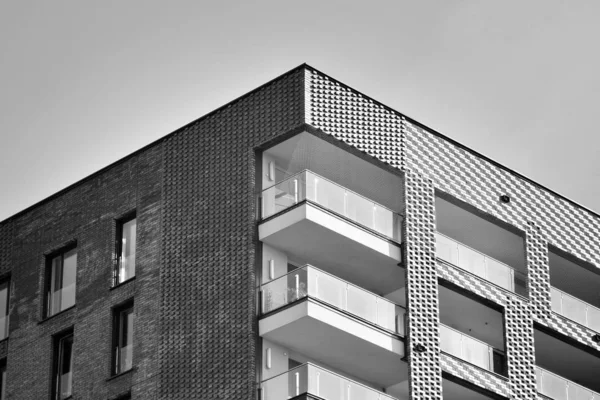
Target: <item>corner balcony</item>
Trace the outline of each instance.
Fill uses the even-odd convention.
[[[335,373],[322,368],[310,363],[306,363],[274,377],[264,381],[261,384],[261,400],[284,400],[294,398],[299,398],[304,394],[308,398],[315,398],[326,400],[348,400],[352,399],[369,400],[396,400],[396,398]]]
[[[599,394],[573,382],[558,375],[536,366],[537,391],[544,396],[554,400],[600,400],[600,394]]]
[[[437,232],[436,235],[436,257],[459,268],[490,282],[511,292],[515,292],[515,275],[524,275],[511,267],[480,252],[465,245],[447,236]]]
[[[551,287],[551,291],[552,311],[597,332],[600,332],[600,309],[566,293],[554,287]]]
[[[404,321],[405,309],[385,299],[311,266],[304,266],[261,286],[261,304],[263,316],[259,322],[259,335],[280,345],[355,376],[359,376],[382,387],[387,387],[398,383],[407,372],[407,364],[401,360],[404,355],[404,344],[400,337],[404,335]]]
[[[326,265],[328,270],[337,276],[356,282],[361,282],[361,286],[379,293],[388,293],[396,289],[404,280],[404,271],[396,265],[401,261],[400,238],[401,216],[393,211],[310,171],[304,170],[264,190],[261,195],[261,215],[262,221],[259,226],[259,240],[286,253],[293,258],[320,265]]]
[[[440,334],[441,350],[446,353],[486,370],[500,374],[503,373],[505,356],[501,351],[481,341],[445,325],[439,324]]]

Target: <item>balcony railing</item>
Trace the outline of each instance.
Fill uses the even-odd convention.
[[[262,382],[261,387],[261,400],[280,400],[289,399],[306,393],[313,395],[325,400],[352,400],[356,399],[365,400],[396,400],[395,398],[386,394],[314,365],[310,363],[306,363],[277,376],[271,378]]]
[[[515,292],[515,270],[511,267],[484,254],[452,239],[438,232],[436,235],[436,256],[441,259],[510,291]]]
[[[337,308],[359,317],[382,328],[404,335],[404,321],[405,309],[390,301],[307,264],[261,286],[262,298],[262,313],[268,313],[307,296],[320,300]]]
[[[600,309],[570,295],[554,287],[551,287],[552,310],[557,313],[595,331],[600,332]]]
[[[441,350],[456,357],[487,370],[494,372],[502,373],[503,367],[495,367],[494,358],[494,348],[486,343],[465,334],[445,325],[439,324],[440,334]]]
[[[398,242],[401,240],[400,230],[401,222],[401,216],[389,209],[335,183],[308,170],[304,170],[264,190],[261,195],[262,203],[262,219],[267,218],[291,207],[305,200],[313,202],[354,222],[386,236]]]
[[[543,395],[555,400],[600,400],[600,394],[597,393],[555,374],[536,366],[537,387],[537,391]]]

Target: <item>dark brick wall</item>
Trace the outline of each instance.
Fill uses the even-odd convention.
[[[163,314],[159,354],[161,371],[159,391],[161,399],[252,399],[256,397],[255,352],[255,268],[254,261],[256,244],[255,221],[255,147],[302,124],[304,120],[304,69],[299,69],[267,85],[218,112],[192,124],[168,139],[165,145],[165,172],[163,228],[164,236],[163,268],[161,272],[162,299],[161,308]]]
[[[133,388],[134,398],[153,398],[145,395],[136,396],[141,388],[153,394],[156,386],[159,295],[159,281],[163,163],[163,143],[157,144],[119,163],[45,202],[0,224],[0,270],[4,273],[10,270],[12,283],[10,332],[7,362],[8,398],[30,400],[49,399],[52,356],[52,336],[72,326],[74,332],[74,399],[106,399]],[[42,322],[44,255],[73,240],[77,241],[78,257],[76,307]],[[109,381],[111,358],[111,307],[133,297],[137,315],[135,334],[134,372]],[[138,229],[136,279],[112,290],[111,286],[116,218],[133,209],[137,209]]]

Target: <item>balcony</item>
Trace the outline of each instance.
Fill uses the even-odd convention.
[[[585,400],[592,399],[591,394],[596,395],[595,400],[599,400],[600,386],[598,371],[600,371],[600,354],[596,349],[586,346],[576,345],[563,335],[559,334],[554,330],[537,324],[534,328],[535,362],[538,368],[538,375],[537,384],[539,393],[556,400]]]
[[[395,398],[369,387],[310,363],[307,363],[264,381],[261,384],[261,400],[283,400],[293,398],[305,394],[312,395],[324,400],[348,400],[352,399],[369,400],[395,400]]]
[[[387,237],[397,242],[401,241],[400,225],[401,219],[399,215],[391,210],[312,172],[308,170],[304,170],[262,191],[262,219],[268,218],[298,204],[303,201],[308,200],[355,223]]]
[[[304,266],[261,286],[261,305],[264,316],[259,320],[259,335],[272,342],[352,375],[359,376],[384,388],[401,382],[401,377],[407,375],[407,366],[402,360],[404,353],[404,342],[397,336],[404,335],[404,321],[405,309],[386,299],[311,266]]]
[[[441,350],[446,353],[461,359],[486,370],[494,372],[501,373],[503,368],[504,356],[500,352],[489,345],[479,340],[464,334],[459,331],[442,324],[439,325],[440,333]]]
[[[509,291],[515,292],[515,275],[519,273],[514,269],[507,265],[438,232],[436,235],[436,257],[488,281]]]
[[[589,304],[562,291],[552,286],[551,289],[552,311],[578,323],[595,331],[600,332],[600,309]]]
[[[306,265],[261,286],[262,311],[264,315],[306,297],[314,298],[372,324],[400,335],[404,335],[404,318],[406,311],[403,307],[325,272],[310,265]]]
[[[289,257],[303,262],[327,266],[327,270],[335,275],[354,282],[361,282],[362,287],[378,293],[389,293],[404,283],[404,270],[397,266],[401,260],[400,239],[401,216],[385,207],[328,180],[308,170],[304,170],[264,190],[261,196],[262,209],[261,214],[263,220],[259,226],[259,238],[262,242],[283,252]]]
[[[536,366],[537,390],[539,393],[554,400],[600,400],[600,394],[592,391],[571,381],[544,369]]]

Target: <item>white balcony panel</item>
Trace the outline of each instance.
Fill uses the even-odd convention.
[[[377,293],[388,293],[402,286],[404,281],[404,270],[397,265],[401,258],[401,253],[399,245],[384,239],[344,219],[327,212],[306,202],[259,225],[259,239],[297,259],[316,265],[345,280],[355,283],[368,290]]]
[[[407,379],[407,364],[400,359],[404,356],[404,345],[402,341],[369,325],[313,301],[308,300],[274,313],[259,321],[259,335],[282,346],[352,375],[356,376],[383,387],[389,386]]]

